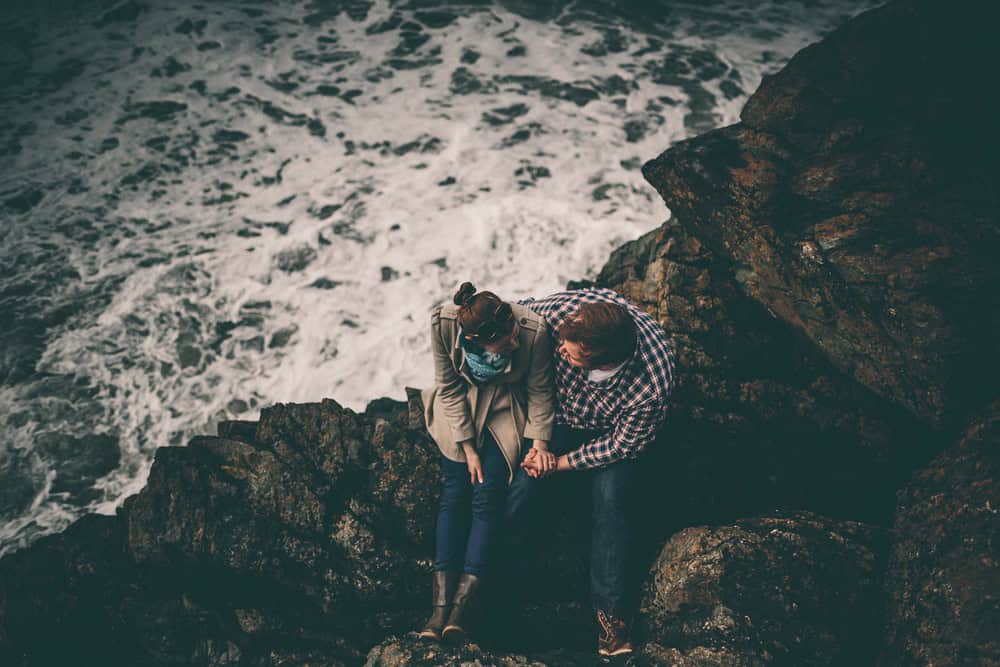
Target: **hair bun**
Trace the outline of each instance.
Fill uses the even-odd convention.
[[[469,304],[476,292],[476,288],[469,282],[463,282],[454,297],[454,304],[461,306],[466,306]]]

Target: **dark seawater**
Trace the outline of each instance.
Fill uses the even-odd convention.
[[[332,397],[351,407],[431,381],[426,314],[465,278],[512,298],[558,290],[568,280],[595,275],[612,248],[658,225],[670,214],[639,174],[639,167],[674,142],[733,122],[751,91],[796,52],[873,2],[303,2],[127,2],[7,2],[0,11],[0,468],[0,555],[63,527],[86,511],[108,512],[143,485],[154,450],[211,430],[220,418],[256,418],[261,405]]]

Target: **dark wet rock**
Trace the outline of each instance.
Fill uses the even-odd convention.
[[[743,290],[815,344],[841,370],[932,426],[959,422],[989,401],[1000,364],[995,330],[996,301],[984,298],[980,287],[1000,281],[1000,235],[994,195],[998,154],[995,137],[984,139],[967,120],[967,109],[978,106],[984,64],[1000,59],[996,40],[983,33],[966,34],[967,27],[986,17],[955,13],[933,2],[895,3],[865,14],[795,56],[783,71],[766,79],[744,108],[741,123],[679,144],[645,166],[644,173],[685,227],[732,266]],[[956,48],[936,48],[943,41]]]
[[[196,47],[198,51],[203,52],[214,50],[222,48],[222,44],[217,41],[210,40],[203,42],[199,43]]]
[[[122,605],[136,581],[135,573],[125,553],[125,527],[117,517],[91,515],[75,523],[62,533],[40,539],[30,549],[4,557],[0,570],[0,663],[12,666],[63,664],[127,664],[136,647],[132,621],[123,611]]]
[[[660,487],[667,495],[656,500],[690,520],[715,523],[777,507],[810,509],[832,515],[887,522],[894,508],[894,490],[906,480],[913,466],[924,458],[935,443],[906,412],[880,399],[836,369],[811,344],[745,294],[728,264],[693,236],[675,219],[615,252],[597,279],[599,285],[612,287],[652,314],[669,334],[676,357],[679,382],[673,393],[669,427],[649,450],[650,466],[666,471]]]
[[[532,660],[523,655],[493,653],[475,644],[454,647],[434,642],[429,642],[407,637],[402,638],[389,638],[371,650],[366,657],[365,667],[405,667],[410,665],[426,667],[444,666],[451,667],[460,667],[466,665],[477,665],[501,667],[544,667],[546,663]]]
[[[380,268],[381,279],[384,283],[398,278],[400,274],[397,270],[388,266],[384,266]]]
[[[507,51],[505,55],[510,58],[523,57],[527,55],[527,48],[522,43],[511,48]]]
[[[313,247],[307,244],[297,245],[280,251],[274,257],[275,264],[279,270],[290,273],[300,271],[304,269],[312,263],[317,257],[317,252]]]
[[[641,606],[643,640],[687,653],[696,648],[735,653],[739,659],[729,664],[750,665],[782,664],[797,665],[822,665],[871,664],[877,650],[881,616],[881,572],[888,545],[883,531],[859,523],[834,521],[817,515],[802,514],[785,517],[765,517],[743,520],[732,526],[688,528],[671,537],[653,566]]]
[[[1000,581],[997,549],[1000,539],[1000,400],[973,421],[959,441],[920,470],[900,493],[894,528],[895,537],[886,588],[890,597],[886,641],[879,665],[890,667],[919,664],[985,666],[1000,664]]]
[[[442,180],[437,183],[440,186],[447,186],[452,185],[456,183],[456,178],[449,176]]]

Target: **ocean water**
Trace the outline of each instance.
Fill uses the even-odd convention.
[[[659,225],[670,213],[639,173],[640,165],[677,141],[733,122],[750,93],[795,52],[876,2],[762,0],[758,2],[409,2],[356,0],[288,3],[145,0],[11,3],[0,9],[0,547],[0,555],[64,527],[85,512],[110,512],[143,485],[155,450],[213,430],[221,419],[256,419],[263,405],[331,398],[358,410],[376,396],[403,397],[403,388],[431,382],[427,313],[466,280],[511,299],[557,291],[569,280],[594,276],[614,247]]]

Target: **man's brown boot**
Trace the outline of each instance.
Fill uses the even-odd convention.
[[[440,640],[442,631],[444,627],[450,610],[458,579],[458,572],[434,571],[432,582],[432,598],[433,612],[419,633],[419,637],[427,639]]]
[[[598,653],[607,656],[614,656],[632,653],[633,648],[629,639],[628,628],[624,620],[616,617],[610,613],[598,610],[597,617],[599,627],[598,640]]]
[[[442,633],[443,640],[450,643],[457,644],[463,643],[467,635],[467,625],[478,596],[480,582],[480,578],[471,574],[463,573],[459,579],[450,615]]]

